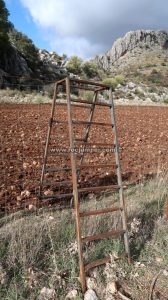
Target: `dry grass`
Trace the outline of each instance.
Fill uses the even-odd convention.
[[[52,210],[48,211],[39,211],[38,216],[34,213],[20,212],[14,215],[6,216],[0,220],[0,299],[6,300],[19,299],[28,299],[33,300],[38,299],[39,292],[44,287],[53,288],[56,292],[56,299],[64,299],[68,291],[74,288],[78,289],[78,297],[75,299],[82,299],[78,277],[79,272],[78,267],[78,260],[77,249],[75,239],[75,223],[73,211],[69,210],[65,210],[60,212]],[[106,268],[102,267],[96,269],[94,273],[96,284],[95,288],[97,293],[102,300],[106,299],[107,293],[106,286],[110,281],[115,279],[128,295],[132,299],[146,299],[149,292],[149,287],[153,278],[159,270],[166,270],[168,262],[168,236],[167,225],[164,215],[164,205],[168,190],[168,177],[165,173],[153,179],[148,182],[126,189],[125,194],[128,205],[128,216],[130,232],[130,243],[133,262],[130,266],[124,261],[107,265]],[[87,244],[84,250],[84,255],[86,262],[109,254],[120,253],[123,249],[123,243],[119,240],[106,239],[105,240]],[[111,228],[112,226],[117,228],[120,224],[116,215],[110,215],[85,218],[82,223],[83,235],[104,232]],[[111,195],[107,193],[98,196],[92,195],[91,199],[85,199],[81,204],[81,210],[96,209],[108,207],[117,202],[117,195]],[[157,288],[168,294],[166,283],[166,272],[161,274],[157,284]]]

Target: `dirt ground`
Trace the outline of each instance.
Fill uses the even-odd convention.
[[[2,211],[14,210],[26,205],[36,202],[39,189],[39,184],[49,116],[50,116],[51,104],[1,104],[0,109],[0,207]],[[167,168],[168,166],[167,148],[168,144],[168,108],[164,107],[121,106],[117,106],[116,111],[117,123],[120,148],[120,154],[123,180],[125,184],[134,183],[148,179],[158,172]],[[61,166],[66,167],[70,164],[70,153],[65,150],[69,147],[68,129],[66,124],[54,124],[51,136],[50,153],[47,166],[53,167],[57,167]],[[99,168],[88,168],[82,170],[79,177],[79,186],[83,187],[88,186],[96,186],[116,183],[116,171],[113,167]],[[109,151],[109,146],[99,147],[93,146],[85,156],[85,164],[89,165],[99,163],[105,163],[110,164],[114,162],[114,153]],[[71,174],[67,172],[59,172],[57,173],[47,173],[44,179],[54,183],[46,185],[44,192],[48,191],[57,194],[73,190],[70,183],[65,186],[55,183],[62,181],[71,179]],[[89,139],[89,143],[104,143],[113,144],[113,137],[111,127],[93,126],[90,132]],[[94,121],[110,123],[110,112],[108,108],[100,107],[96,109]],[[88,116],[88,109],[73,108],[73,119],[82,120],[87,120]],[[58,105],[54,119],[66,121],[67,117],[66,108]],[[76,137],[81,138],[84,136],[84,125],[74,125],[74,133]],[[58,149],[56,153],[54,149]]]

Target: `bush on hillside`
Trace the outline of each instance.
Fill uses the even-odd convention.
[[[68,61],[66,65],[67,71],[76,75],[80,75],[82,71],[82,60],[77,56],[72,56],[69,61]]]
[[[89,78],[93,78],[98,75],[98,70],[97,65],[93,62],[86,61],[86,62],[82,64],[82,70],[87,77]]]
[[[113,77],[105,78],[102,82],[102,83],[110,86],[114,89],[116,88],[118,84],[124,84],[125,80],[123,76],[119,75],[115,76],[113,79]]]

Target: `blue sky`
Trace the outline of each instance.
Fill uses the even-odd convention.
[[[39,48],[44,48],[50,51],[56,51],[58,54],[77,55],[84,58],[89,58],[101,53],[106,52],[117,38],[124,36],[128,31],[140,29],[168,30],[168,0],[80,0],[5,0],[7,7],[11,14],[10,19],[16,28],[29,36]]]
[[[46,49],[50,52],[52,50],[50,45],[48,41],[44,39],[44,35],[39,26],[34,22],[32,17],[30,14],[28,9],[24,7],[20,1],[18,0],[5,0],[6,6],[10,13],[10,18],[9,16],[10,21],[14,24],[17,30],[22,32],[32,39],[34,43],[37,47]]]

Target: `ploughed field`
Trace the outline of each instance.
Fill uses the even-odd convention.
[[[51,105],[47,104],[28,104],[24,105],[4,104],[0,104],[0,207],[1,211],[10,211],[36,203],[38,197],[40,177],[48,124],[48,120],[50,116]],[[122,174],[124,185],[146,180],[159,172],[167,169],[168,165],[168,108],[162,107],[122,106],[116,106],[116,114],[120,151]],[[86,168],[81,169],[79,176],[79,187],[87,187],[105,185],[116,184],[116,168],[112,166],[93,168],[94,164],[112,164],[115,162],[114,155],[114,149],[108,146],[113,143],[113,136],[111,127],[92,126],[90,132],[88,141],[93,144],[86,148],[84,163]],[[54,124],[49,149],[49,154],[47,163],[47,167],[67,167],[70,165],[69,134],[67,124]],[[67,193],[72,191],[71,177],[71,172],[65,171],[47,172],[45,176],[45,186],[43,190],[43,195],[46,196],[58,195],[62,193]],[[98,107],[95,112],[94,121],[101,122],[110,123],[110,112],[109,108],[103,107]],[[88,109],[73,107],[72,112],[73,119],[80,120],[87,120],[89,111]],[[58,106],[56,109],[55,119],[67,121],[67,113],[66,106]],[[78,138],[84,137],[85,125],[74,125],[74,135]],[[75,148],[78,166],[83,147],[78,141]],[[101,143],[105,146],[96,146],[96,143]]]

